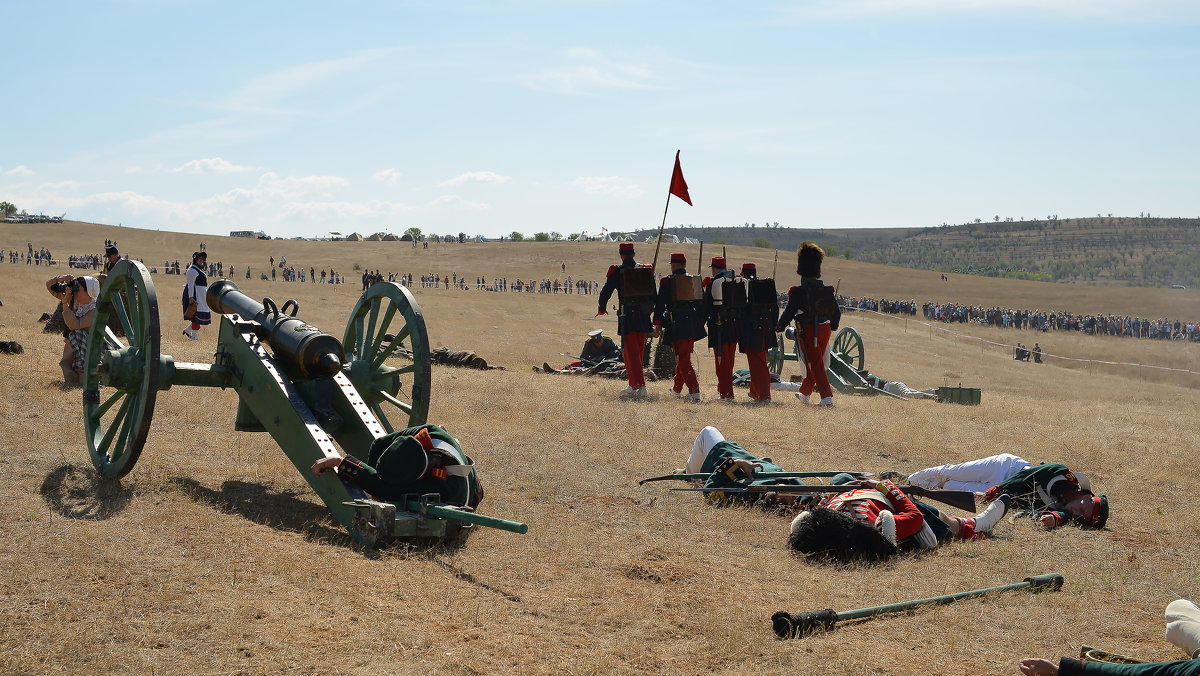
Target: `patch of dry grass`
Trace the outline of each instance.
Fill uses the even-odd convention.
[[[6,372],[0,458],[4,562],[0,671],[18,673],[790,673],[818,669],[841,673],[1013,674],[1020,656],[1074,654],[1081,642],[1159,660],[1177,656],[1162,635],[1162,608],[1177,596],[1196,596],[1199,508],[1192,498],[1199,390],[1195,376],[1152,376],[1128,367],[1018,364],[1006,351],[867,314],[845,318],[864,335],[868,368],[918,387],[960,382],[984,389],[981,407],[841,396],[832,411],[805,407],[783,396],[767,407],[677,401],[657,382],[649,402],[620,401],[618,381],[535,375],[532,364],[565,362],[591,328],[616,329],[612,317],[594,318],[594,297],[417,290],[434,344],[474,350],[512,373],[435,368],[430,420],[448,426],[475,458],[487,493],[484,512],[529,522],[527,536],[480,530],[459,547],[402,546],[373,553],[354,547],[268,436],[233,432],[235,394],[178,387],[160,394],[149,443],[134,471],[118,485],[97,483],[85,456],[79,392],[58,389],[60,342],[34,320],[53,305],[41,282],[59,270],[3,264],[0,268],[0,338],[19,340],[27,353],[0,357]],[[793,469],[915,470],[927,465],[1009,451],[1034,461],[1061,460],[1091,476],[1114,503],[1109,531],[1041,531],[1028,522],[1003,523],[992,541],[961,543],[871,568],[810,565],[785,550],[786,519],[743,509],[710,509],[698,497],[635,481],[682,465],[694,434],[709,423],[747,447]],[[290,262],[405,270],[552,278],[560,264],[598,280],[613,257],[610,245],[543,244],[446,246],[429,252],[391,243],[244,242],[204,236],[214,261],[285,254]],[[956,277],[948,287],[933,274],[837,261],[826,276],[851,294],[933,298],[934,289],[954,289],[938,299],[1083,311],[1169,307],[1192,291],[1087,288]],[[1013,593],[854,624],[802,641],[775,641],[768,621],[773,610],[847,609],[1006,583],[1043,572],[1062,572],[1068,583],[1057,595]],[[1038,337],[1048,352],[1198,366],[1197,346],[1049,334]],[[302,317],[340,337],[360,288],[238,281],[247,294],[299,299]],[[90,251],[107,236],[149,260],[188,255],[200,238],[74,224]],[[182,277],[155,277],[164,313],[163,350],[178,360],[210,362],[216,330],[205,329],[198,344],[182,338],[175,304]],[[9,231],[1,248],[30,241],[65,254],[78,251],[57,233]],[[716,395],[711,356],[698,356],[704,397]],[[1033,342],[1031,334],[972,328],[988,340]],[[769,251],[730,248],[731,259],[746,255],[770,270]]]

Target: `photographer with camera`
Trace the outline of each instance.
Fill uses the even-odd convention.
[[[70,275],[61,275],[46,281],[47,291],[61,301],[63,321],[67,328],[64,333],[64,348],[60,366],[63,372],[64,381],[67,386],[81,386],[86,357],[88,334],[95,313],[96,301],[100,288],[99,280],[92,276],[74,277]]]

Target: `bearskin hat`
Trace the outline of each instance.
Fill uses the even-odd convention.
[[[827,508],[820,508],[807,512],[801,512],[792,523],[788,544],[793,550],[810,558],[826,558],[841,563],[857,561],[875,561],[890,557],[898,551],[897,546],[874,528],[847,515]]]
[[[802,243],[798,251],[798,260],[797,273],[802,277],[820,277],[821,273],[821,264],[825,255],[823,249],[813,242],[806,241]]]

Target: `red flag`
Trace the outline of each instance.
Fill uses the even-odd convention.
[[[692,202],[688,191],[688,187],[684,179],[679,158],[679,152],[678,149],[671,181],[670,193],[676,196],[691,206]]]

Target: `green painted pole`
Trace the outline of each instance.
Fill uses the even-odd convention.
[[[833,477],[839,474],[848,474],[858,478],[867,478],[872,474],[864,472],[838,471],[812,471],[808,472],[756,472],[752,478],[756,479],[775,478],[786,478]],[[639,485],[651,482],[669,480],[704,480],[711,477],[712,473],[674,473],[665,475],[647,478],[639,481]]]
[[[428,504],[423,504],[417,500],[408,500],[406,506],[407,510],[418,514],[423,513],[440,518],[461,521],[521,534],[525,534],[528,529],[527,524],[498,518],[444,506]]]
[[[863,619],[877,615],[904,611],[923,605],[952,603],[957,600],[977,597],[996,592],[1027,588],[1033,592],[1060,590],[1064,580],[1060,574],[1044,574],[1025,578],[1023,582],[910,601],[839,612],[829,609],[792,614],[785,611],[776,612],[772,617],[773,628],[778,638],[798,638],[820,631],[832,629],[835,623],[841,620]]]

